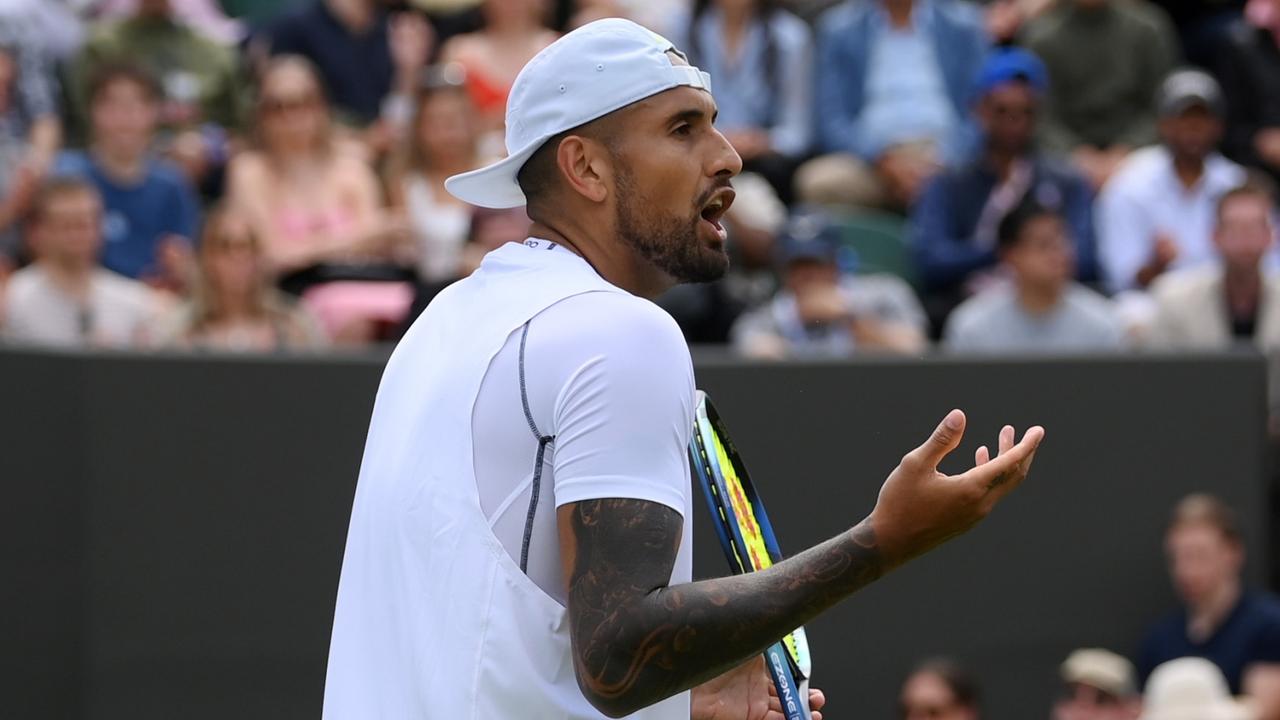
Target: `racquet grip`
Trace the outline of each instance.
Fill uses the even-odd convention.
[[[786,650],[781,640],[765,649],[764,655],[767,668],[776,688],[784,716],[789,720],[810,720],[811,716],[808,709],[808,698],[800,696],[801,690],[791,672]]]

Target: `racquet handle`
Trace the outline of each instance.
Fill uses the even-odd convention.
[[[801,690],[791,673],[784,644],[780,641],[766,648],[764,655],[767,668],[776,688],[784,716],[789,720],[812,720],[808,708],[809,697],[800,697]]]

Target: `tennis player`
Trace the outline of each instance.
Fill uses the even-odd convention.
[[[390,358],[378,392],[354,503],[337,602],[324,701],[327,720],[473,718],[485,720],[617,717],[746,720],[781,717],[759,654],[767,646],[894,567],[971,527],[1024,478],[1044,431],[1034,427],[1015,445],[1013,427],[1003,428],[995,453],[981,448],[973,470],[945,477],[935,467],[960,441],[966,419],[956,410],[888,478],[872,513],[849,530],[763,572],[692,583],[690,554],[693,499],[686,449],[693,421],[694,379],[689,353],[677,325],[650,300],[676,283],[714,280],[727,270],[723,216],[735,197],[729,181],[741,168],[740,158],[713,125],[716,113],[709,80],[664,39],[632,23],[611,18],[586,25],[543,50],[522,70],[511,92],[506,119],[507,160],[448,180],[451,194],[491,209],[527,205],[532,237],[489,253],[476,273],[444,291],[424,312]],[[815,691],[809,701],[816,710],[825,699]]]

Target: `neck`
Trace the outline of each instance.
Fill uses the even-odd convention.
[[[1061,287],[1055,286],[1039,286],[1019,281],[1017,285],[1017,294],[1020,305],[1029,313],[1033,315],[1043,315],[1056,307],[1061,299],[1062,291]]]
[[[910,0],[885,0],[884,7],[889,16],[890,23],[893,27],[898,29],[905,28],[910,26],[913,7],[914,3]]]
[[[749,8],[739,6],[735,6],[731,8],[721,8],[720,11],[726,32],[732,34],[740,34],[744,32],[751,19],[752,14]]]
[[[1224,284],[1229,304],[1233,310],[1245,310],[1257,307],[1260,299],[1262,283],[1261,271],[1257,265],[1243,266],[1237,266],[1226,264],[1224,270]]]
[[[229,294],[221,297],[217,306],[219,315],[218,320],[222,322],[231,322],[248,319],[254,317],[252,297],[242,294]]]
[[[98,164],[108,176],[115,180],[129,182],[138,181],[145,173],[147,155],[99,144],[93,147],[92,153]]]
[[[1198,605],[1188,607],[1188,629],[1193,638],[1201,640],[1207,639],[1220,625],[1239,600],[1242,590],[1238,579],[1232,579]]]
[[[430,175],[447,177],[465,172],[475,167],[474,153],[460,153],[458,154],[439,154],[434,156],[431,161],[425,164],[424,170]]]
[[[357,30],[363,30],[372,24],[374,17],[373,9],[366,0],[328,0],[328,5],[331,11],[344,25]]]
[[[1022,156],[1021,154],[998,148],[988,147],[986,154],[986,160],[988,165],[996,174],[1002,180],[1008,177],[1016,161]]]
[[[41,263],[44,267],[55,284],[65,292],[74,297],[82,300],[86,298],[95,265],[89,262],[83,262],[78,259],[50,257]]]
[[[533,237],[558,243],[583,258],[606,281],[634,295],[653,300],[676,284],[672,279],[641,260],[622,243],[616,241],[605,243],[599,242],[595,233],[586,229],[587,225],[573,226],[566,224],[555,227],[541,221],[533,221],[529,233]],[[612,227],[603,229],[605,233],[612,233]]]
[[[1199,157],[1175,156],[1173,161],[1175,172],[1179,180],[1185,187],[1189,188],[1195,185],[1200,179],[1203,173],[1204,167],[1204,158]]]

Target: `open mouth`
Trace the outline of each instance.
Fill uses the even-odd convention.
[[[730,188],[724,188],[714,193],[704,206],[700,214],[702,218],[715,227],[717,231],[723,231],[721,220],[732,204],[735,198],[735,192]]]

